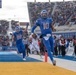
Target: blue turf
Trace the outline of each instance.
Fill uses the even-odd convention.
[[[42,61],[29,57],[28,58],[27,56],[25,61],[22,59],[22,55],[21,57],[20,55],[8,52],[0,52],[0,62],[42,62]]]
[[[66,56],[68,55],[61,57],[63,56],[58,55],[60,56],[54,57],[57,58],[63,59],[67,60],[76,61],[76,57],[75,59],[73,56]]]

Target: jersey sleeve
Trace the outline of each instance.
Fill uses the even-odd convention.
[[[51,25],[53,21],[53,19],[52,18],[49,19],[50,23]]]
[[[32,28],[31,33],[34,33],[35,28],[38,26],[39,26],[39,20],[36,20],[36,22],[34,26]]]

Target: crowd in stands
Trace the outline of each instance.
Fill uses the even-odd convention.
[[[9,21],[5,20],[0,20],[0,34],[1,34],[4,35],[2,34],[6,35],[9,27]],[[14,30],[18,22],[19,21],[11,20],[11,28]]]
[[[30,20],[33,26],[35,24],[36,18],[37,20],[40,16],[40,14],[41,10],[46,9],[48,12],[48,17],[52,17],[53,18],[53,22],[55,22],[52,24],[57,25],[67,25],[71,23],[69,22],[73,22],[73,24],[76,24],[76,2],[72,1],[74,2],[71,1],[67,2],[53,2],[55,3],[51,2],[52,3],[44,2],[46,3],[41,2],[31,3],[33,2],[28,3],[29,12]]]
[[[7,34],[7,30],[9,27],[9,22],[6,20],[0,20],[0,34],[5,34],[3,35]]]
[[[11,20],[11,28],[14,30],[18,22],[19,21]]]
[[[65,24],[69,24],[70,21],[69,19],[70,19],[71,16],[74,15],[75,9],[76,9],[76,6],[74,5],[74,3],[70,2],[67,3],[67,2],[64,3],[64,2],[59,2],[57,3],[56,9],[53,15],[53,19],[55,21],[55,23],[59,23],[59,25],[65,25]],[[68,20],[69,20],[69,21]]]
[[[5,35],[7,36],[3,35],[1,36],[0,37],[0,47],[2,47],[2,50],[7,50],[7,46],[10,46],[10,43],[9,36]]]

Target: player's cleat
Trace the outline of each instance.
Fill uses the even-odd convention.
[[[54,66],[56,66],[56,60],[54,60],[53,63]]]
[[[27,58],[23,58],[24,62],[26,59]]]

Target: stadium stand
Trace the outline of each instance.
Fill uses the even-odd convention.
[[[54,24],[54,26],[57,26],[70,25],[68,24],[72,25],[76,24],[76,2],[74,1],[71,1],[67,2],[53,2],[55,3],[51,2],[52,3],[44,2],[38,2],[34,3],[32,2],[28,2],[28,7],[30,19],[31,25],[34,25],[36,20],[36,19],[40,17],[40,14],[41,10],[46,9],[48,12],[48,16],[53,18]]]
[[[11,20],[11,26],[13,30],[14,30],[18,22],[19,21]]]
[[[3,35],[7,34],[7,30],[9,26],[9,22],[6,20],[0,20],[0,34],[5,34]]]

